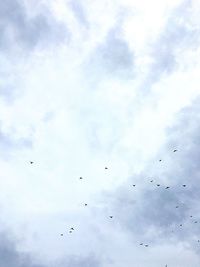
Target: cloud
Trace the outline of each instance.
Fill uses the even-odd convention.
[[[64,39],[70,35],[63,23],[57,22],[53,16],[48,9],[45,9],[45,13],[43,12],[39,13],[32,17],[29,16],[23,1],[19,2],[18,0],[7,0],[0,3],[0,29],[1,37],[0,46],[2,51],[6,51],[9,49],[26,49],[30,50],[34,49],[37,45],[48,47],[52,45],[52,43],[58,43],[61,41],[66,40]]]

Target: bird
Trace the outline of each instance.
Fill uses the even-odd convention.
[[[168,186],[164,189],[169,189],[171,187]]]
[[[177,152],[177,148],[176,150],[175,148],[173,152]]]
[[[198,223],[196,220],[194,223]]]
[[[179,208],[179,206],[176,206],[176,208]]]
[[[160,186],[160,184],[157,184],[157,186]]]
[[[83,205],[87,206],[89,204],[86,203]]]
[[[109,167],[105,167],[106,171],[108,168]]]
[[[149,181],[152,183],[153,181],[154,180]]]
[[[145,247],[148,247],[148,245],[145,245]]]
[[[200,240],[197,241],[200,242]]]
[[[182,224],[179,225],[182,226]]]
[[[69,232],[70,233],[72,233],[71,229]]]
[[[113,216],[108,216],[111,218],[113,218]]]
[[[83,179],[81,176],[79,179]]]
[[[31,161],[30,160],[30,164],[33,164],[35,162]]]
[[[73,226],[72,228],[71,226],[70,230],[74,230]]]
[[[192,218],[194,216],[191,215],[190,217]]]
[[[163,161],[161,160],[160,158],[159,162]]]
[[[137,185],[133,184],[134,187]]]
[[[143,243],[140,243],[140,245],[143,245]]]
[[[62,236],[63,236],[63,234],[59,234]]]
[[[186,185],[184,184],[181,186],[186,187]]]

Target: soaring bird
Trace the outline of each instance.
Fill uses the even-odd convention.
[[[163,161],[161,160],[160,158],[159,162]]]
[[[71,229],[69,232],[70,233],[72,233]]]
[[[164,189],[169,189],[171,187],[168,186]]]
[[[157,186],[160,186],[160,184],[157,184]]]
[[[182,224],[179,225],[182,226]]]
[[[176,206],[176,208],[179,208],[179,206]]]
[[[196,220],[194,223],[198,223]]]
[[[81,176],[79,179],[83,179]]]
[[[72,228],[71,226],[70,230],[74,230],[73,226]]]
[[[173,152],[177,152],[177,148],[176,150],[175,148]]]
[[[109,167],[105,167],[106,171],[108,168]]]
[[[186,185],[184,184],[181,186],[186,187]]]
[[[137,185],[133,184],[133,188],[134,187]]]
[[[149,181],[152,183],[153,181],[154,180]]]
[[[148,245],[145,245],[145,247],[148,247]]]
[[[31,161],[30,160],[30,164],[33,164],[35,162]]]
[[[62,236],[63,236],[63,234],[59,234]]]
[[[113,218],[113,216],[108,216],[111,218]]]
[[[194,216],[191,215],[190,217],[192,218]]]
[[[143,243],[140,243],[140,245],[143,245]]]
[[[83,205],[87,206],[89,204],[86,203]]]
[[[200,240],[197,241],[200,242]]]

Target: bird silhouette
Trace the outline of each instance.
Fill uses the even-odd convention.
[[[72,228],[71,226],[70,230],[74,230],[73,226]]]
[[[168,186],[164,189],[169,189],[171,187]]]
[[[182,224],[180,224],[180,227],[182,227]]]
[[[79,179],[83,179],[81,176]]]
[[[137,185],[133,184],[133,188],[134,187]]]
[[[108,216],[111,218],[113,218],[113,216]]]
[[[140,243],[141,247],[143,244],[144,243]]]
[[[108,168],[109,167],[105,167],[106,171]]]
[[[30,164],[33,164],[35,162],[31,161],[30,160]]]
[[[145,245],[145,247],[148,247],[148,245]]]
[[[149,181],[152,183],[153,181],[154,180]]]
[[[161,160],[160,158],[159,162],[163,161]]]
[[[191,215],[190,217],[192,218],[194,216]]]
[[[177,152],[177,148],[176,150],[175,148],[173,152]]]
[[[83,205],[87,206],[89,204],[86,203]]]
[[[179,208],[179,206],[176,206],[176,208]]]
[[[198,223],[196,220],[194,223]]]
[[[70,233],[72,233],[71,229],[69,232]]]
[[[186,187],[186,185],[184,184],[181,186]]]
[[[160,184],[157,184],[157,186],[160,186]]]
[[[63,236],[63,234],[59,234],[62,236]]]

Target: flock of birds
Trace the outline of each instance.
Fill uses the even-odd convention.
[[[69,229],[69,233],[72,234],[73,232],[74,231],[75,231],[74,227],[72,227]],[[139,244],[140,246],[149,247],[149,244],[142,243]],[[170,186],[166,186],[165,188],[166,190],[170,189]],[[182,184],[182,188],[183,186],[185,189],[186,185],[187,184]],[[110,215],[109,218],[112,219],[113,219],[113,215]],[[173,151],[174,153],[178,151],[179,150],[175,149]],[[157,187],[159,187],[162,185],[160,184],[156,184]],[[89,205],[86,202],[84,205],[85,207]],[[34,163],[33,161],[29,161],[31,165],[32,164]],[[83,177],[79,177],[80,180],[83,180]],[[150,180],[151,183],[155,182],[153,181],[155,180]],[[136,184],[131,185],[134,187],[136,187]],[[195,224],[199,223],[197,222],[199,221],[194,221]],[[108,170],[108,167],[105,167],[105,170]],[[181,227],[184,225],[182,224],[178,225]],[[61,233],[60,236],[62,236],[65,234]],[[163,161],[161,160],[163,159],[159,159],[159,162]],[[176,206],[176,209],[180,208],[178,207],[180,206]],[[192,214],[190,217],[191,218],[193,218]],[[196,241],[199,242],[200,242],[200,240]],[[167,267],[167,265],[164,266]]]

